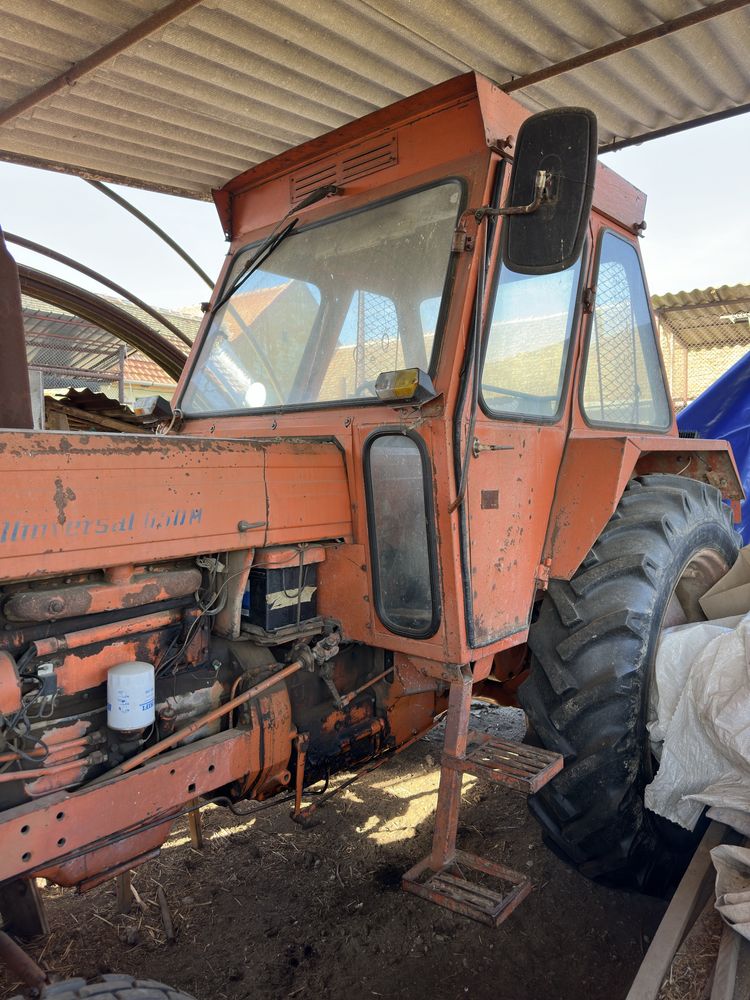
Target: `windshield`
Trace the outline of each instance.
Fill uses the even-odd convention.
[[[183,413],[190,414],[374,398],[374,385],[379,373],[413,366],[429,371],[449,261],[451,241],[461,203],[461,183],[449,181],[298,232],[293,231],[256,270],[249,274],[216,312],[180,404]],[[238,253],[224,286],[229,289],[255,251],[254,246]]]

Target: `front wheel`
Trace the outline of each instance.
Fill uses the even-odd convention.
[[[188,994],[151,980],[140,980],[124,975],[104,975],[91,982],[81,978],[65,980],[43,988],[40,1000],[112,1000],[188,1000],[196,1000]],[[10,1000],[23,1000],[22,996],[16,996]]]
[[[663,893],[673,881],[695,840],[686,831],[646,810],[642,796],[657,767],[648,739],[649,689],[659,634],[664,627],[703,619],[698,600],[731,567],[738,554],[738,539],[718,489],[673,475],[650,475],[631,481],[607,526],[570,582],[552,580],[528,639],[532,654],[530,675],[519,690],[519,700],[542,745],[565,755],[565,770],[528,802],[552,847],[587,876],[616,885]]]

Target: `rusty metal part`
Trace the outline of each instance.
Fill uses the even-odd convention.
[[[199,4],[203,0],[172,0],[172,1],[114,39],[79,61],[59,75],[23,97],[0,112],[0,125],[7,123],[47,98],[71,87],[83,77],[117,56],[139,41],[146,38],[181,15]]]
[[[461,798],[462,774],[451,768],[441,768],[437,807],[430,860],[432,871],[438,871],[454,857],[456,848],[456,839]],[[473,680],[469,671],[464,668],[458,678],[451,683],[444,741],[444,754],[453,758],[465,758],[469,730]]]
[[[456,845],[463,773],[468,772],[528,793],[536,791],[562,769],[563,759],[561,755],[521,746],[484,734],[469,733],[471,699],[473,686],[471,672],[465,667],[451,685],[445,733],[445,749],[442,757],[437,809],[431,854],[409,870],[403,877],[402,885],[405,890],[446,908],[495,927],[504,921],[532,889],[529,878],[498,864],[458,850]],[[490,876],[513,887],[507,892],[499,892],[482,882],[473,882],[466,872]]]
[[[748,4],[748,0],[718,0],[720,1],[670,20],[559,62],[534,72],[520,76],[500,86],[505,93],[511,93],[540,83],[568,72],[588,65],[651,41],[702,23],[728,13],[745,8]]]
[[[20,289],[18,270],[15,260],[9,252],[3,234],[0,229],[0,302],[2,306],[2,333],[3,355],[0,367],[0,426],[11,428],[30,428],[34,426],[33,420]]]
[[[326,557],[326,549],[319,545],[307,545],[303,547],[297,546],[283,546],[260,548],[256,552],[253,566],[265,568],[279,568],[299,566],[300,562],[304,565],[323,562]]]
[[[132,215],[153,232],[168,246],[190,266],[193,271],[205,282],[211,290],[214,286],[214,282],[189,254],[160,227],[153,220],[116,192],[100,181],[87,179],[87,183],[103,194]]]
[[[16,663],[13,657],[7,652],[0,650],[0,714],[8,715],[15,712],[21,708],[21,686]]]
[[[302,811],[302,798],[304,779],[305,766],[309,741],[309,734],[303,733],[296,736],[294,742],[297,753],[297,757],[295,773],[295,794],[294,805],[292,813],[292,819],[296,820],[300,818]]]
[[[407,872],[402,879],[402,889],[450,910],[494,927],[499,926],[531,892],[531,882],[529,878],[502,865],[488,861],[470,853],[456,850],[452,858],[437,870],[433,870],[429,857],[424,859]],[[467,870],[490,876],[505,884],[510,883],[512,887],[509,892],[498,892],[482,883],[474,883],[464,874]]]
[[[354,775],[340,783],[336,788],[322,794],[318,801],[308,805],[297,814],[296,818],[304,824],[315,812],[329,801],[361,778],[386,765],[397,755],[404,751],[427,734],[432,727],[431,725],[413,734],[402,743],[387,750],[373,761],[358,769]]]
[[[0,784],[19,780],[29,780],[78,769],[82,773],[90,766],[102,763],[106,758],[102,752],[96,751],[85,758],[80,758],[39,768],[19,771],[7,771],[0,773]],[[80,780],[80,775],[78,779],[73,779],[66,784],[72,783],[72,780]]]
[[[383,679],[395,670],[395,666],[392,666],[365,682],[361,686],[338,699],[338,707],[343,708],[350,704],[353,700],[366,690]]]
[[[59,262],[89,277],[110,289],[140,308],[168,330],[188,347],[192,347],[192,341],[174,324],[155,309],[126,289],[100,273],[67,256],[34,241],[6,232],[5,237],[7,241]]]
[[[59,636],[36,640],[33,644],[34,655],[38,658],[80,648],[96,643],[111,642],[118,639],[144,632],[165,628],[179,623],[182,619],[182,612],[179,608],[100,625]]]
[[[223,575],[224,605],[214,618],[213,630],[215,634],[228,639],[238,639],[241,628],[241,607],[255,551],[252,547],[227,553],[225,570]]]
[[[129,759],[97,779],[96,784],[100,783],[130,772],[158,755],[184,741],[210,723],[225,716],[306,667],[302,660],[297,660],[262,681],[216,708],[194,720],[191,724],[176,731],[164,739]]]
[[[31,988],[39,990],[47,983],[47,976],[32,958],[5,932],[0,929],[0,961],[9,969],[12,974]]]
[[[43,590],[19,591],[11,595],[2,609],[6,619],[17,622],[34,622],[59,619],[98,613],[123,608],[133,608],[162,601],[184,597],[196,592],[201,585],[202,575],[198,567],[157,572],[141,572],[126,580],[101,582]]]
[[[93,736],[86,736],[54,743],[48,748],[45,744],[45,748],[37,747],[26,752],[24,756],[33,758],[42,757],[48,760],[54,751],[54,756],[63,756],[68,754],[72,751],[78,751],[82,748],[92,743]],[[12,751],[0,754],[0,763],[10,762],[22,759],[20,754]],[[18,772],[17,777],[24,777],[23,772]],[[56,728],[55,732],[60,732]]]
[[[157,856],[161,846],[168,837],[173,825],[173,818],[161,823],[152,825],[146,831],[142,830],[130,837],[119,839],[114,843],[102,848],[93,850],[67,861],[44,868],[43,877],[57,885],[76,888],[79,893],[87,892],[106,881],[133,869]]]
[[[351,538],[351,509],[344,458],[333,437],[240,439],[132,434],[78,434],[0,430],[0,480],[3,484],[3,508],[0,520],[0,581],[88,571],[121,564],[142,565],[203,554],[253,548],[257,545],[299,543],[325,538]],[[258,527],[240,533],[237,522],[244,519]],[[300,477],[293,490],[288,487],[293,473]]]
[[[162,368],[168,376],[178,381],[187,359],[186,355],[178,346],[134,316],[93,292],[82,288],[53,275],[45,273],[21,263],[17,265],[22,293],[71,313],[100,327],[143,353]]]
[[[125,779],[92,784],[71,792],[55,791],[42,799],[0,812],[0,841],[5,846],[0,855],[0,881],[44,870],[52,864],[134,837],[145,829],[164,823],[189,802],[241,778],[257,759],[259,736],[246,730],[231,730],[174,750],[161,759],[148,762]]]
[[[442,766],[488,779],[531,796],[563,769],[563,758],[561,754],[542,749],[508,741],[486,733],[470,732],[465,758],[456,758],[443,753]]]

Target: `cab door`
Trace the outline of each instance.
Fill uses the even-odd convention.
[[[537,581],[545,573],[540,564],[556,482],[566,440],[569,410],[566,401],[572,353],[571,343],[581,297],[581,259],[569,269],[548,275],[526,275],[501,266],[488,302],[478,410],[473,436],[466,444],[471,452],[462,520],[462,539],[468,643],[476,649],[527,629]]]

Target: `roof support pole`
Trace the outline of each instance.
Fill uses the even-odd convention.
[[[22,315],[21,293],[17,266],[7,247],[5,240],[0,229],[0,349],[2,356],[0,367],[0,425],[4,428],[34,428],[26,351],[25,334]]]
[[[35,242],[11,233],[5,232],[5,239],[9,242],[59,262],[82,273],[110,289],[140,308],[173,334],[191,349],[193,343],[180,329],[155,309],[123,287],[90,268],[56,251]]]
[[[141,222],[161,239],[192,268],[213,291],[214,283],[206,273],[189,254],[160,227],[150,218],[138,209],[131,203],[101,182],[94,180],[86,179],[89,184],[121,207]]]
[[[537,84],[570,71],[593,63],[648,42],[707,21],[722,15],[742,9],[750,4],[750,0],[721,0],[711,5],[659,24],[645,30],[580,54],[531,73],[516,78],[500,86],[503,91],[509,93]]]
[[[74,85],[78,80],[174,20],[181,15],[199,4],[203,0],[174,0],[113,40],[73,65],[69,69],[0,112],[0,125],[6,124],[45,99]]]

